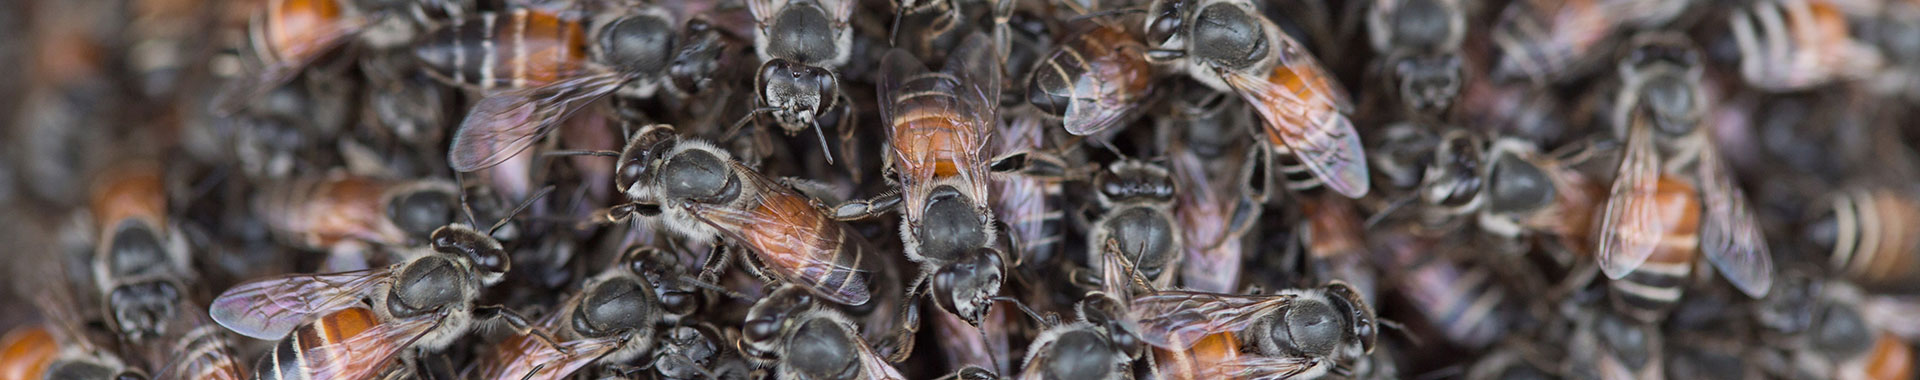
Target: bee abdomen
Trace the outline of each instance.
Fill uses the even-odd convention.
[[[1289,151],[1276,147],[1275,157],[1282,176],[1282,180],[1288,190],[1299,192],[1320,188],[1323,183],[1318,177],[1313,174],[1307,166]]]
[[[353,360],[351,352],[340,352],[329,350],[309,350],[335,344],[371,328],[376,324],[372,311],[362,308],[351,308],[337,312],[300,327],[284,339],[276,343],[255,367],[252,380],[306,380],[314,367],[338,360]]]
[[[1920,204],[1891,191],[1881,190],[1854,190],[1835,197],[1834,204],[1835,239],[1831,259],[1831,264],[1851,278],[1871,286],[1913,286],[1904,283],[1920,276],[1920,238],[1920,234],[1909,233],[1910,228],[1920,222]]]
[[[517,9],[506,13],[485,12],[475,17],[459,20],[426,36],[421,44],[415,46],[413,55],[436,77],[454,84],[476,87],[481,89],[530,87],[551,83],[582,70],[589,59],[584,25],[581,21],[526,9]]]
[[[1692,254],[1684,255],[1690,259],[1681,261],[1666,261],[1658,260],[1661,253],[1656,252],[1656,258],[1650,260],[1622,278],[1608,282],[1615,304],[1623,313],[1643,321],[1657,320],[1669,310],[1680,298],[1693,268]]]

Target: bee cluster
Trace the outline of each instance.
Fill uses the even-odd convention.
[[[0,379],[763,379],[1532,379],[1536,378],[1919,379],[1920,292],[1920,129],[1920,1],[1846,0],[127,0],[0,2],[0,94],[0,241],[8,242],[4,304],[0,317]]]

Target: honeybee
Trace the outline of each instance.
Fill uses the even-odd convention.
[[[205,313],[197,309],[184,311],[192,314],[192,328],[182,332],[171,344],[164,367],[157,372],[159,379],[241,380],[245,378],[246,370],[234,353],[233,342],[223,327],[212,322]]]
[[[1920,222],[1920,201],[1899,188],[1875,186],[1850,186],[1827,196],[1830,205],[1808,229],[1807,235],[1819,249],[1829,252],[1829,264],[1853,281],[1871,289],[1914,289],[1920,282],[1920,260],[1914,260],[1920,253],[1920,242],[1904,231]]]
[[[81,303],[66,269],[68,261],[61,259],[52,244],[25,251],[28,256],[8,267],[9,274],[14,276],[12,287],[21,297],[27,299],[44,320],[40,323],[11,326],[0,338],[0,378],[25,380],[32,379],[115,379],[138,380],[147,378],[145,372],[125,361],[105,343],[96,338],[100,334],[90,334],[85,322],[99,316],[90,315],[91,306]],[[35,236],[21,235],[18,240],[33,246]]]
[[[1536,83],[1557,82],[1571,78],[1598,62],[1612,50],[1607,47],[1617,33],[1628,28],[1658,26],[1676,18],[1690,6],[1693,1],[1639,0],[1524,0],[1511,3],[1501,12],[1491,32],[1492,42],[1502,53],[1494,64],[1492,76],[1497,79],[1520,78]]]
[[[772,367],[776,379],[905,379],[902,375],[861,338],[855,324],[839,311],[816,304],[804,293],[776,293],[756,302],[749,310],[741,328],[740,351],[762,368]]]
[[[995,186],[991,194],[993,210],[1005,227],[1013,265],[1024,268],[1041,268],[1052,262],[1064,245],[1064,204],[1063,185],[1061,181],[1033,176],[1002,176],[995,179]],[[1002,155],[1047,149],[1047,130],[1042,117],[1031,111],[1016,112],[1011,121],[1002,124],[998,132],[998,150]]]
[[[1390,241],[1393,248],[1385,249],[1385,259],[1377,262],[1383,267],[1405,269],[1382,276],[1397,294],[1415,306],[1419,315],[1425,318],[1446,341],[1471,349],[1486,348],[1507,334],[1516,314],[1514,298],[1507,297],[1508,289],[1492,268],[1446,254],[1429,254],[1421,244],[1436,244],[1430,241],[1408,241],[1399,239],[1422,239],[1406,234],[1388,236],[1374,236],[1376,240]]]
[[[757,71],[754,89],[756,109],[749,114],[743,123],[763,113],[769,114],[787,134],[792,135],[811,127],[816,131],[823,153],[828,152],[825,134],[819,128],[817,119],[836,107],[845,107],[841,117],[851,116],[853,103],[840,89],[840,79],[837,69],[849,63],[853,51],[851,17],[856,2],[851,0],[754,0],[746,2],[755,20],[754,36],[756,56],[763,62]],[[836,128],[852,128],[845,119]],[[830,164],[833,158],[828,153],[826,159]]]
[[[1268,172],[1270,161],[1263,158],[1261,150],[1244,139],[1233,140],[1250,121],[1239,100],[1213,92],[1213,104],[1186,98],[1172,100],[1175,116],[1161,119],[1161,132],[1178,131],[1179,136],[1165,139],[1176,141],[1170,149],[1168,166],[1175,178],[1176,194],[1173,210],[1182,239],[1182,262],[1179,273],[1181,283],[1190,289],[1218,292],[1233,292],[1239,282],[1242,257],[1246,255],[1243,236],[1257,224],[1270,190]],[[1205,90],[1197,85],[1188,88]]]
[[[1126,123],[1139,115],[1145,102],[1153,93],[1156,81],[1145,55],[1146,49],[1133,34],[1122,27],[1096,19],[1096,23],[1055,46],[1031,72],[1026,89],[1027,101],[1050,117],[1059,119],[1068,133],[1079,136],[1092,135]]]
[[[868,285],[873,273],[861,268],[862,259],[877,254],[865,238],[841,222],[829,218],[817,201],[734,160],[731,154],[703,140],[681,138],[670,125],[652,125],[640,129],[618,155],[616,187],[633,202],[606,211],[609,221],[621,221],[636,215],[657,217],[665,229],[699,244],[713,243],[715,238],[724,237],[727,242],[748,248],[753,254],[747,257],[763,278],[798,285],[831,302],[857,306],[866,304],[871,296]],[[709,270],[725,256],[709,257]],[[613,151],[593,154],[614,155]]]
[[[426,240],[437,229],[454,221],[459,196],[453,183],[441,180],[390,180],[335,173],[322,176],[311,176],[267,182],[252,200],[253,208],[268,231],[280,240],[304,249],[330,251],[329,260],[344,260],[364,266],[364,250],[383,247],[390,248],[407,247]]]
[[[1665,374],[1662,335],[1654,326],[1634,321],[1606,311],[1589,310],[1586,314],[1576,317],[1573,334],[1569,340],[1570,372],[1603,379],[1660,379]]]
[[[163,169],[146,161],[121,161],[96,177],[92,186],[91,207],[95,242],[90,263],[93,281],[113,331],[134,343],[144,345],[181,331],[170,331],[182,314],[180,308],[186,296],[188,282],[193,276],[186,237],[170,219]]]
[[[1179,187],[1172,173],[1163,166],[1138,160],[1123,160],[1110,165],[1093,179],[1101,212],[1096,216],[1087,219],[1091,221],[1087,238],[1088,242],[1112,242],[1108,244],[1089,244],[1084,262],[1097,267],[1105,264],[1107,255],[1124,255],[1123,259],[1155,288],[1168,288],[1178,272],[1186,243],[1180,222],[1173,211]]]
[[[363,40],[376,49],[399,45],[412,37],[414,23],[425,21],[402,17],[430,7],[437,7],[451,10],[458,8],[438,0],[414,0],[395,2],[377,2],[334,0],[264,0],[257,3],[248,30],[249,41],[257,60],[264,65],[259,72],[240,78],[217,95],[213,102],[218,113],[230,113],[270,90],[287,82],[318,60],[351,40]]]
[[[1598,147],[1592,144],[1572,144],[1566,150],[1549,153],[1539,152],[1533,144],[1515,138],[1503,137],[1489,143],[1476,134],[1462,130],[1452,130],[1442,136],[1422,177],[1417,195],[1428,211],[1426,224],[1439,225],[1471,214],[1480,230],[1513,242],[1536,232],[1556,238],[1563,246],[1576,252],[1586,252],[1590,217],[1599,201],[1599,184],[1572,167],[1597,155]]]
[[[1109,380],[1133,379],[1132,359],[1110,335],[1107,328],[1085,321],[1075,321],[1049,327],[1039,333],[1029,345],[1019,378],[1025,380],[1089,379]]]
[[[1134,297],[1126,311],[1142,341],[1157,348],[1176,350],[1190,349],[1208,336],[1229,331],[1249,338],[1256,350],[1241,356],[1239,360],[1214,367],[1216,375],[1242,377],[1317,378],[1349,366],[1371,353],[1376,339],[1377,319],[1371,309],[1352,288],[1340,281],[1318,289],[1284,289],[1269,295],[1241,295],[1171,290],[1163,290]]]
[[[1830,280],[1820,291],[1809,328],[1800,340],[1788,342],[1788,358],[1795,372],[1781,376],[1816,377],[1840,379],[1895,379],[1912,378],[1917,374],[1913,347],[1896,332],[1905,328],[1900,315],[1876,315],[1870,311],[1868,296],[1847,284]]]
[[[1364,150],[1347,114],[1352,110],[1351,100],[1323,66],[1298,42],[1289,37],[1246,0],[1207,0],[1194,2],[1163,0],[1152,3],[1146,25],[1150,61],[1170,62],[1175,69],[1217,91],[1238,93],[1262,116],[1267,147],[1288,161],[1281,167],[1288,176],[1289,187],[1298,191],[1323,186],[1352,199],[1366,195],[1370,182]]]
[[[1681,281],[1690,274],[1695,255],[1702,252],[1721,275],[1744,293],[1756,299],[1767,294],[1773,278],[1773,263],[1744,194],[1738,188],[1705,128],[1698,128],[1701,114],[1707,109],[1700,85],[1702,72],[1698,54],[1682,36],[1654,35],[1636,38],[1634,51],[1619,67],[1625,84],[1614,109],[1615,132],[1625,138],[1624,152],[1602,213],[1596,252],[1601,270],[1612,282],[1617,297],[1637,319],[1658,316],[1679,297]]]
[[[639,357],[655,346],[655,333],[666,311],[652,281],[642,275],[650,258],[642,251],[628,251],[610,267],[582,285],[581,291],[565,299],[559,310],[536,322],[537,328],[550,331],[561,341],[557,347],[540,342],[533,336],[513,336],[499,343],[492,355],[476,362],[480,364],[475,372],[480,379],[561,379],[592,363],[622,363]]]
[[[1848,18],[1837,5],[1825,0],[1770,0],[1753,2],[1751,7],[1736,7],[1729,21],[1731,30],[1740,53],[1740,74],[1748,83],[1762,90],[1781,92],[1801,90],[1843,79],[1862,78],[1878,70],[1885,60],[1876,47],[1852,36]]]
[[[1459,0],[1375,0],[1368,11],[1366,20],[1371,44],[1376,52],[1386,56],[1383,69],[1392,78],[1397,80],[1394,87],[1404,106],[1415,112],[1428,112],[1448,109],[1464,82],[1460,48],[1466,34],[1467,11]]]
[[[518,155],[576,111],[617,90],[630,97],[650,97],[660,87],[680,50],[676,19],[661,7],[645,6],[623,12],[585,19],[572,12],[555,12],[524,8],[501,13],[483,13],[429,32],[414,48],[414,54],[432,76],[454,85],[483,90],[500,89],[477,102],[455,133],[449,153],[449,162],[456,171],[469,172],[491,167]]]
[[[917,290],[926,281],[938,306],[976,325],[999,292],[1005,271],[1004,254],[995,246],[997,229],[991,204],[990,175],[1002,171],[1025,170],[1027,164],[1040,162],[1024,151],[989,162],[987,154],[999,121],[999,59],[987,36],[976,33],[965,39],[940,72],[929,72],[924,64],[903,49],[893,49],[883,58],[878,93],[882,120],[887,121],[888,155],[885,164],[898,190],[873,199],[851,201],[836,207],[833,215],[840,219],[860,219],[898,208],[903,216],[899,228],[906,257],[920,266],[920,275],[909,288]],[[1063,168],[1057,164],[1046,167]]]
[[[503,307],[475,305],[481,289],[501,281],[512,263],[500,243],[490,237],[500,224],[484,232],[459,224],[450,224],[432,232],[429,246],[409,260],[384,267],[352,272],[321,274],[296,274],[253,281],[228,289],[214,300],[209,312],[216,323],[253,339],[281,339],[255,369],[255,377],[265,379],[335,378],[366,379],[378,374],[401,349],[417,348],[430,352],[442,350],[466,333],[477,319],[501,318],[523,331],[528,329],[526,319]]]

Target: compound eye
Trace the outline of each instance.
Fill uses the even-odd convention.
[[[743,332],[749,340],[756,341],[770,341],[776,338],[781,326],[778,321],[762,319],[749,322],[742,327]]]
[[[509,271],[511,267],[511,259],[504,250],[489,248],[482,248],[477,250],[474,255],[473,260],[476,266],[484,271],[488,274],[497,275],[503,275]]]

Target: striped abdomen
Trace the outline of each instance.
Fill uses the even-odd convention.
[[[299,178],[267,184],[254,198],[254,208],[260,219],[274,236],[285,243],[307,249],[326,249],[347,240],[354,240],[386,245],[399,245],[407,243],[407,236],[385,216],[384,200],[393,183],[361,177],[332,176]]]
[[[335,0],[265,0],[261,14],[256,15],[250,31],[256,53],[265,62],[302,62],[322,53],[334,44],[326,39],[345,38],[346,31],[338,29],[348,23],[346,10]]]
[[[1694,187],[1664,174],[1658,181],[1655,199],[1658,218],[1665,226],[1653,252],[1645,262],[1622,278],[1609,282],[1614,303],[1623,313],[1643,321],[1654,321],[1667,312],[1681,296],[1694,267],[1694,260],[1699,252],[1700,201]]]
[[[1393,276],[1401,293],[1421,311],[1423,316],[1438,328],[1449,341],[1473,349],[1484,348],[1503,336],[1506,316],[1503,309],[1505,290],[1489,277],[1492,273],[1480,266],[1463,266],[1443,258],[1434,258],[1419,265],[1403,276]]]
[[[326,350],[309,350],[343,341],[375,326],[377,322],[372,311],[364,308],[350,308],[333,313],[298,328],[286,338],[276,343],[254,368],[253,380],[303,380],[308,378],[312,368],[342,361],[367,360],[367,358],[358,358],[354,352],[341,352]],[[385,364],[363,363],[360,365],[381,365]]]
[[[963,115],[957,113],[971,108],[955,95],[954,91],[964,85],[953,76],[945,73],[925,73],[905,80],[892,99],[894,113],[889,121],[892,131],[890,142],[896,155],[895,169],[901,173],[915,173],[930,167],[936,178],[959,175],[962,170],[970,170],[971,163],[963,162],[968,155],[963,149],[984,149],[983,130],[992,126],[974,125],[972,120],[979,115]],[[984,180],[984,173],[970,173],[980,176],[979,180]]]
[[[1871,189],[1853,189],[1833,196],[1832,224],[1833,232],[1831,265],[1849,278],[1870,287],[1899,287],[1912,288],[1920,284],[1920,233],[1914,233],[1914,228],[1920,225],[1920,202],[1891,189],[1875,188]]]
[[[56,359],[60,355],[61,347],[47,325],[28,324],[12,328],[0,340],[0,380],[38,380],[43,378]]]
[[[577,76],[585,70],[590,59],[586,22],[536,10],[516,9],[508,12],[490,12],[459,20],[430,32],[414,49],[414,55],[434,77],[453,84],[481,89],[534,87]]]
[[[1019,243],[1010,254],[1020,255],[1015,263],[1048,262],[1060,251],[1064,233],[1062,184],[1057,181],[1051,181],[1031,176],[1007,176],[997,180],[992,197],[994,212],[1006,226],[1010,238]],[[1026,117],[1007,124],[1001,131],[999,154],[1047,149],[1044,125],[1038,118]]]
[[[245,371],[234,357],[232,348],[227,339],[224,328],[217,324],[207,323],[189,331],[174,345],[172,361],[168,363],[168,373],[162,378],[214,380],[238,380],[243,378]]]
[[[1035,68],[1027,88],[1028,102],[1053,117],[1094,118],[1100,120],[1085,120],[1107,128],[1119,120],[1120,113],[1137,104],[1148,91],[1154,79],[1145,55],[1146,48],[1121,28],[1103,25],[1077,35],[1066,41]],[[1077,134],[1090,131],[1077,131],[1070,126],[1069,130]],[[1077,111],[1075,115],[1069,115],[1069,111]]]
[[[1218,369],[1239,360],[1241,342],[1230,332],[1224,332],[1202,337],[1188,349],[1180,351],[1153,350],[1159,363],[1158,370],[1168,379],[1190,380],[1211,378],[1220,373]]]
[[[760,262],[780,272],[793,274],[786,280],[824,295],[836,296],[838,302],[854,305],[864,305],[870,296],[866,276],[858,272],[863,256],[874,253],[869,243],[843,223],[833,220],[811,204],[808,198],[789,189],[765,189],[758,205],[754,205],[751,212],[757,214],[757,222],[739,226],[739,233],[759,255]]]

